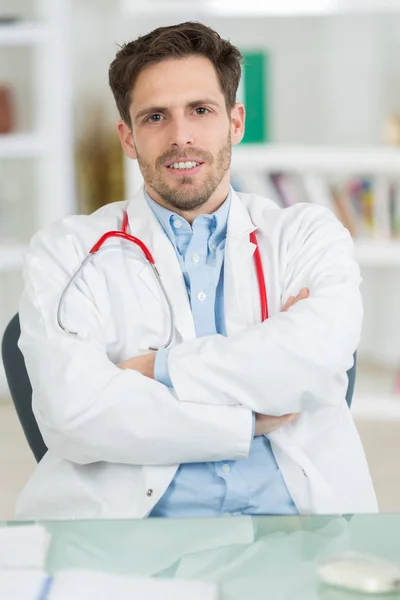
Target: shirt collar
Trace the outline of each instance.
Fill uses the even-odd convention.
[[[181,216],[160,205],[150,198],[145,188],[144,193],[147,202],[160,223],[161,226],[173,245],[176,246],[176,236],[183,233],[188,233],[192,234],[193,231],[191,225]],[[196,221],[204,217],[209,221],[210,235],[210,244],[215,244],[217,247],[226,236],[228,219],[232,195],[232,189],[230,188],[228,196],[224,203],[211,215],[201,215],[195,218],[193,225],[195,227]],[[183,225],[178,229],[173,226],[174,221],[178,220]]]

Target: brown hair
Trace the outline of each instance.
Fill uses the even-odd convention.
[[[129,111],[131,100],[131,94],[136,80],[140,72],[148,66],[172,58],[183,58],[193,55],[200,55],[209,59],[215,68],[228,112],[235,105],[236,95],[241,75],[241,66],[242,56],[239,50],[228,41],[221,38],[218,33],[211,28],[201,23],[195,22],[186,22],[177,25],[158,28],[143,36],[122,46],[110,66],[109,71],[109,83],[121,117],[130,127],[131,123]]]

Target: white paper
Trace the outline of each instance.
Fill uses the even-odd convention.
[[[40,525],[26,525],[22,526],[0,527],[0,569],[11,568],[22,568],[26,567],[30,568],[43,569],[45,564],[48,549],[51,537],[49,533]]]
[[[218,600],[218,591],[216,584],[200,582],[145,578],[133,576],[111,575],[100,572],[94,572],[74,570],[69,570],[57,574],[50,589],[48,600],[100,600],[152,600]]]
[[[48,576],[45,572],[38,570],[8,569],[10,570],[0,570],[0,596],[1,600],[39,600]]]

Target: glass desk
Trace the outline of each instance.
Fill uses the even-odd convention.
[[[222,600],[358,600],[365,596],[340,590],[319,584],[316,568],[320,561],[345,551],[369,553],[400,563],[400,515],[359,515],[340,517],[233,517],[206,519],[171,519],[80,521],[57,521],[41,523],[52,535],[45,568],[51,574],[72,568],[99,570],[112,573],[218,582]],[[400,594],[373,596],[373,598],[400,598]],[[19,522],[9,522],[6,526],[18,528]]]

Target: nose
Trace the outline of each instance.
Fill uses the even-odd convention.
[[[171,148],[182,148],[189,145],[193,145],[194,141],[193,133],[191,129],[190,124],[187,119],[183,116],[176,117],[171,120],[170,127],[170,144]]]

